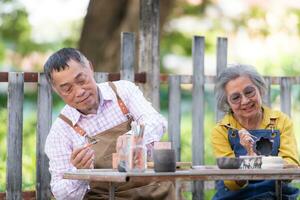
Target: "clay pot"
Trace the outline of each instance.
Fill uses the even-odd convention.
[[[221,157],[217,158],[217,164],[220,169],[238,169],[240,166],[242,162],[242,159],[241,159],[237,157]]]
[[[262,164],[261,168],[264,169],[282,169],[284,166],[284,162],[282,158],[278,156],[270,156],[266,157],[262,157]]]
[[[262,164],[262,156],[240,156],[240,159],[242,159],[242,163],[240,167],[242,169],[260,169]]]
[[[254,152],[258,155],[262,155],[267,156],[271,155],[273,146],[273,143],[269,138],[261,137],[254,143],[253,148]]]
[[[175,172],[176,170],[176,160],[175,153],[174,149],[154,149],[153,153],[154,169],[155,172]]]

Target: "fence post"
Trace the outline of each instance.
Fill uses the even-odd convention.
[[[205,42],[204,37],[194,36],[193,43],[192,51],[193,57],[193,77],[192,81],[193,85],[192,96],[192,161],[193,165],[203,165],[204,163],[204,103],[204,81],[205,77],[204,70],[204,54]],[[194,181],[193,186],[193,199],[204,199],[204,181]]]
[[[38,84],[38,100],[37,105],[38,103],[37,122],[37,136],[36,134],[37,141],[36,148],[37,152],[36,153],[37,157],[36,166],[37,169],[36,174],[36,199],[51,199],[50,184],[49,160],[44,151],[45,144],[47,136],[50,130],[52,122],[52,92],[51,87],[48,83],[44,74],[39,73]]]
[[[271,77],[264,77],[264,78],[266,85],[266,93],[263,100],[264,100],[265,104],[270,107],[271,107],[271,81],[272,83]]]
[[[134,33],[124,32],[122,32],[121,35],[121,73],[121,79],[125,80],[134,81],[134,71],[135,51],[135,37]]]
[[[170,76],[169,77],[169,103],[168,108],[169,112],[168,117],[168,127],[169,139],[172,143],[172,148],[175,149],[176,155],[176,160],[179,161],[181,160],[181,146],[180,135],[181,129],[180,131],[181,113],[180,105],[181,99],[180,78],[180,76],[172,75]]]
[[[280,80],[280,99],[281,111],[285,113],[290,116],[291,116],[291,86],[290,79],[289,79],[286,77],[282,77]]]
[[[223,70],[227,67],[227,38],[223,38],[219,37],[217,39],[217,51],[216,73],[216,77],[218,77],[218,76],[221,72]],[[216,121],[218,121],[224,116],[224,112],[218,110],[217,105],[216,103],[215,109],[216,117]]]
[[[108,82],[106,81],[108,81],[108,77],[109,73],[105,72],[94,72],[94,77],[96,81],[96,83]]]
[[[146,77],[146,82],[143,87],[145,96],[150,99],[155,109],[160,110],[160,64],[159,41],[159,0],[140,0],[140,14],[139,37],[139,72],[147,72]]]
[[[24,76],[22,72],[10,72],[8,76],[8,124],[7,147],[7,153],[6,192],[6,199],[21,200],[22,198],[22,144],[23,122],[23,110],[24,88]]]

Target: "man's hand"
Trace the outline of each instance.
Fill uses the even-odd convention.
[[[72,152],[70,162],[71,160],[72,165],[78,169],[88,169],[93,168],[94,162],[93,164],[94,158],[94,151],[88,146],[84,146],[76,149]]]
[[[246,130],[244,129],[242,129],[238,132],[240,140],[240,144],[246,149],[248,155],[252,156],[256,155],[254,151],[253,150],[253,146],[254,142],[253,138],[252,138],[250,133]]]

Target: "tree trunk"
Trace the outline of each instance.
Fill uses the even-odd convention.
[[[86,16],[84,22],[79,43],[79,48],[93,64],[95,71],[112,72],[119,72],[120,58],[120,38],[121,32],[136,32],[136,42],[138,42],[139,12],[139,0],[90,0]],[[160,3],[160,27],[163,25],[174,4],[174,0],[162,0]],[[136,58],[139,56],[136,52]]]

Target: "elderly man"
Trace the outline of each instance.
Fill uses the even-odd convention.
[[[50,160],[51,186],[54,196],[58,199],[108,199],[108,190],[107,185],[100,183],[89,183],[85,181],[77,180],[69,180],[63,179],[63,172],[76,169],[103,168],[111,168],[112,162],[112,153],[115,152],[117,139],[129,130],[131,121],[135,120],[146,125],[144,141],[149,151],[155,141],[159,141],[166,130],[166,121],[151,105],[143,96],[140,90],[132,83],[128,81],[121,81],[101,83],[97,85],[93,77],[93,68],[91,64],[84,55],[77,50],[72,48],[63,48],[50,56],[44,66],[44,71],[48,81],[51,85],[53,89],[62,99],[67,104],[61,111],[59,116],[52,125],[51,129],[46,141],[45,151]],[[120,185],[116,188],[116,199],[173,199],[174,195],[172,183],[167,182],[157,183],[156,181],[151,183],[128,183]],[[97,139],[97,143],[89,147],[85,144]]]

